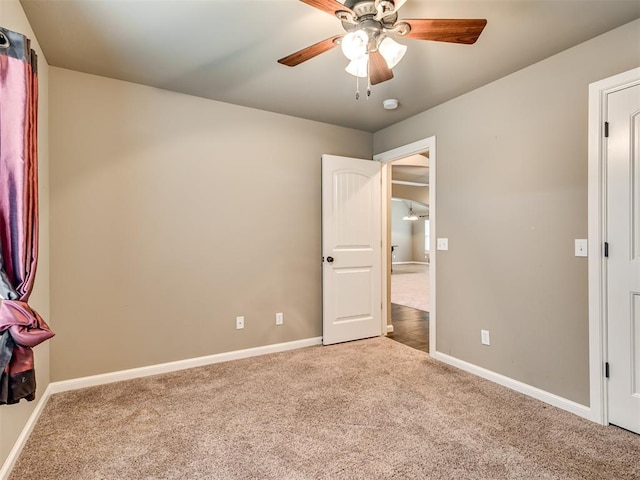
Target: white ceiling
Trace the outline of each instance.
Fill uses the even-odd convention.
[[[416,201],[412,201],[398,198],[393,198],[394,201],[402,202],[403,205],[407,212],[410,208],[413,209],[414,213],[419,216],[422,215],[429,215],[429,206]]]
[[[372,97],[355,100],[355,78],[343,71],[347,62],[338,47],[293,68],[277,64],[277,59],[343,31],[340,23],[335,17],[296,0],[20,0],[50,65],[133,82],[217,100],[373,132],[432,107],[640,17],[640,0],[409,0],[400,10],[399,18],[487,18],[488,24],[477,43],[471,46],[406,39],[409,51],[394,71],[395,78],[373,87]],[[395,111],[384,111],[381,101],[387,98],[398,98],[401,106]],[[640,37],[637,44],[628,46],[640,50]]]
[[[421,185],[414,185],[417,186],[426,186],[429,182],[429,167],[421,166],[392,165],[392,181],[399,182],[406,182],[418,184],[423,184]]]

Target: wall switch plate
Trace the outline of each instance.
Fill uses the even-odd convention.
[[[282,325],[284,321],[283,314],[284,313],[276,313],[275,317],[276,321],[276,325]]]
[[[587,257],[588,255],[588,243],[587,239],[576,239],[575,242],[575,256],[578,257]]]
[[[236,319],[236,329],[243,329],[244,327],[244,316],[237,316]]]
[[[448,238],[437,238],[437,250],[448,250]]]
[[[481,330],[481,343],[484,345],[490,345],[490,335],[488,330]]]

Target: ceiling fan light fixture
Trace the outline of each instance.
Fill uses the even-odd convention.
[[[363,78],[367,77],[368,73],[368,55],[365,55],[360,58],[356,60],[351,60],[345,69],[347,73],[348,73],[354,76]]]
[[[343,38],[341,43],[341,47],[344,54],[351,61],[360,59],[367,54],[368,48],[368,42],[369,40],[367,34],[362,30],[356,30],[356,31],[347,33]]]
[[[389,68],[392,69],[398,64],[405,54],[407,50],[407,46],[400,44],[389,37],[385,37],[380,43],[378,50],[385,60]]]
[[[346,69],[348,73],[356,76],[356,100],[360,98],[358,83],[365,69],[359,61],[366,56],[367,97],[371,96],[371,87],[394,78],[393,68],[398,64],[406,53],[407,47],[394,41],[391,37],[402,37],[418,40],[426,40],[470,45],[476,42],[487,23],[487,19],[437,19],[421,18],[398,21],[398,10],[407,0],[299,0],[302,2],[338,18],[341,22],[346,34],[338,34],[302,49],[278,60],[280,64],[292,67],[311,59],[340,45],[343,53],[351,62]]]

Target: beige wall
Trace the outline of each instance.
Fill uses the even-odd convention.
[[[425,252],[425,218],[420,218],[418,221],[412,222],[412,260],[418,262],[423,262],[428,261]]]
[[[405,254],[402,259],[396,259],[396,261],[409,261],[422,262],[426,261],[424,250],[424,224],[421,217],[420,221],[412,222],[412,232],[411,247],[410,251]],[[429,187],[421,186],[416,186],[397,184],[392,184],[392,197],[410,200],[421,203],[425,205],[429,205]]]
[[[218,102],[52,67],[51,72],[51,147],[52,284],[52,311],[58,334],[52,342],[52,380],[60,380],[306,338],[321,336],[320,154],[324,153],[371,158],[372,134]],[[245,315],[245,330],[235,330],[235,316]],[[284,312],[284,326],[275,326],[275,312]]]
[[[422,218],[416,221],[403,221],[403,217],[407,215],[408,209],[407,202],[391,201],[391,215],[392,219],[391,226],[391,245],[395,245],[398,247],[394,250],[392,262],[425,262],[424,237],[424,219]]]
[[[408,208],[405,202],[393,201],[391,203],[391,245],[397,246],[393,253],[392,262],[405,262],[412,261],[413,249],[412,226],[413,222],[402,220],[408,214]]]
[[[39,104],[38,127],[40,224],[39,233],[39,258],[37,275],[30,303],[45,319],[49,320],[49,234],[48,135],[48,87],[49,67],[18,0],[0,0],[0,26],[25,34],[32,40],[32,46],[39,54]],[[4,462],[36,404],[37,400],[33,402],[23,401],[16,405],[0,406],[0,466]],[[35,364],[39,399],[49,383],[49,341],[34,348],[35,354]],[[51,326],[55,329],[55,325],[49,321]]]
[[[437,350],[588,406],[589,401],[588,356],[587,259],[574,257],[574,239],[587,237],[587,108],[589,83],[640,66],[640,19],[451,101],[374,134],[374,153],[382,152],[435,134],[437,138],[437,236],[449,238],[449,251],[437,253]],[[490,329],[492,345],[487,347],[480,344],[480,329]]]

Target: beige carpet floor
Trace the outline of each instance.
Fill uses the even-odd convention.
[[[384,337],[326,347],[313,347],[54,395],[47,405],[14,469],[11,479],[369,479],[496,479],[619,480],[640,478],[640,436],[614,427],[603,427],[451,367],[436,362],[425,354]]]
[[[430,294],[429,287],[429,266],[425,264],[394,264],[391,276],[391,302],[425,311],[429,311]]]

